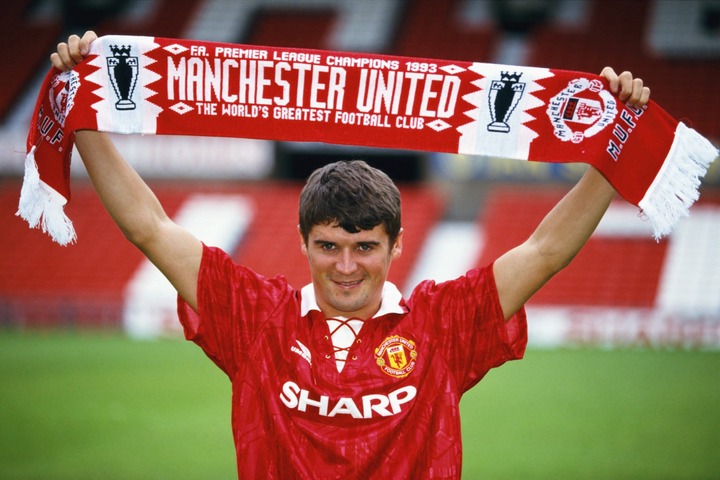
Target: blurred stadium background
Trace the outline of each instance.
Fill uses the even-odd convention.
[[[598,73],[606,65],[633,72],[651,87],[654,101],[720,146],[720,0],[74,0],[19,0],[4,6],[0,25],[6,39],[0,47],[7,69],[0,79],[0,323],[6,335],[51,330],[116,332],[134,338],[179,337],[171,288],[114,227],[89,185],[78,157],[73,162],[73,199],[66,210],[77,226],[78,243],[62,248],[15,216],[19,195],[27,127],[41,79],[49,67],[48,56],[58,42],[92,27],[98,34],[132,34],[252,44],[301,47],[549,67]],[[295,229],[298,194],[304,177],[317,165],[340,158],[362,158],[387,171],[402,187],[404,202],[405,251],[391,271],[391,280],[408,293],[420,278],[446,279],[489,261],[526,237],[542,217],[584,172],[584,165],[529,164],[499,159],[322,145],[210,138],[116,136],[117,145],[151,185],[170,214],[207,242],[222,246],[239,261],[266,275],[284,274],[298,288],[308,282],[305,261],[299,250]],[[634,207],[618,199],[584,251],[529,304],[531,345],[537,348],[594,347],[623,349],[711,351],[715,365],[720,341],[720,165],[716,161],[704,180],[700,200],[670,236],[657,243]],[[718,380],[711,376],[697,381],[711,384],[717,400]]]
[[[49,67],[48,56],[60,39],[92,27],[100,34],[138,34],[229,42],[375,52],[398,55],[483,61],[597,72],[605,65],[631,70],[652,88],[653,98],[676,118],[683,120],[716,143],[720,140],[720,3],[716,0],[639,0],[625,1],[555,0],[496,1],[488,0],[309,0],[134,0],[20,0],[5,8],[1,22],[9,41],[0,47],[13,72],[0,77],[0,204],[3,217],[2,254],[0,265],[0,324],[21,328],[58,325],[116,327],[140,336],[175,329],[173,293],[110,222],[85,179],[81,161],[75,155],[73,200],[68,209],[79,236],[78,244],[62,249],[15,217],[26,131],[40,80]],[[284,274],[298,288],[309,280],[296,240],[296,197],[301,180],[317,165],[338,158],[361,157],[385,169],[404,188],[406,250],[391,272],[391,279],[407,292],[422,278],[449,278],[488,261],[523,239],[584,169],[584,165],[551,165],[402,151],[229,139],[125,136],[116,141],[153,187],[170,213],[193,228],[206,241],[221,244],[240,261],[267,275]],[[720,169],[717,161],[704,180],[701,199],[671,237],[656,244],[634,207],[618,200],[581,256],[533,299],[535,343],[643,343],[717,347],[720,343],[720,254]]]
[[[110,327],[145,336],[175,329],[173,292],[112,225],[87,183],[78,157],[73,164],[74,197],[68,209],[79,236],[78,244],[62,249],[15,217],[27,126],[40,80],[49,67],[48,56],[58,41],[91,27],[101,34],[137,34],[243,43],[357,51],[538,66],[597,72],[605,65],[631,70],[652,88],[653,98],[675,117],[683,120],[717,144],[720,139],[720,2],[716,0],[658,0],[608,1],[574,0],[303,0],[66,0],[20,0],[5,7],[1,23],[7,39],[0,48],[13,71],[0,77],[0,210],[4,218],[0,264],[0,324],[22,328],[59,325]],[[420,278],[449,278],[490,260],[523,239],[584,169],[584,165],[553,165],[413,152],[229,139],[130,136],[116,139],[121,149],[154,188],[169,212],[196,230],[205,241],[221,244],[240,261],[267,275],[284,274],[299,288],[308,281],[295,233],[296,197],[300,183],[315,166],[337,158],[362,157],[384,169],[403,186],[407,245],[403,256],[394,266],[390,277],[407,293]],[[643,343],[717,347],[720,341],[720,257],[717,253],[720,234],[720,169],[717,161],[705,178],[700,202],[670,237],[656,244],[635,208],[618,200],[581,256],[530,302],[535,314],[533,342],[550,345],[561,343]]]

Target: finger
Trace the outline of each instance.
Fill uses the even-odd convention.
[[[81,52],[81,39],[78,35],[72,34],[68,39],[69,53],[70,59],[69,63],[74,66],[81,62],[84,58]]]
[[[90,49],[90,45],[98,38],[96,33],[91,30],[87,30],[84,34],[80,42],[80,53],[84,58],[88,54]]]
[[[618,98],[622,101],[627,101],[631,96],[633,92],[633,87],[634,83],[633,80],[632,75],[629,71],[624,71],[618,76],[619,84]]]
[[[641,86],[636,90],[634,90],[632,95],[628,99],[625,103],[629,106],[639,108],[645,106],[649,102],[650,94],[650,89],[647,87]]]
[[[63,71],[66,69],[60,58],[59,54],[57,52],[53,52],[50,56],[50,60],[53,67],[59,70]]]
[[[643,93],[644,87],[642,79],[638,78],[634,78],[632,81],[631,93],[628,98],[626,103],[632,106],[639,106],[639,101],[640,103]]]
[[[642,93],[640,101],[638,102],[638,106],[642,106],[641,107],[645,105],[649,102],[651,93],[650,87],[644,86],[642,90]]]
[[[600,75],[608,80],[609,84],[610,91],[617,94],[619,82],[618,76],[612,67],[607,66],[601,71]]]
[[[72,68],[74,65],[70,64],[71,58],[69,51],[69,47],[67,43],[62,42],[57,45],[56,52],[52,53],[50,59],[53,66],[58,69],[62,71],[66,71]]]

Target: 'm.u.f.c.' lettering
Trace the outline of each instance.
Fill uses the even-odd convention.
[[[620,112],[620,120],[613,127],[613,136],[608,143],[606,151],[614,161],[618,161],[620,154],[625,143],[628,139],[632,131],[636,128],[638,118],[645,112],[644,108],[627,107]]]

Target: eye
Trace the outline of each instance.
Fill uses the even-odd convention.
[[[358,245],[357,249],[362,252],[369,252],[373,250],[375,245],[362,243]]]
[[[323,242],[320,244],[320,248],[325,251],[331,251],[335,249],[335,244],[330,242]]]

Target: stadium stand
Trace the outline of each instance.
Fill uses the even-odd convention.
[[[330,35],[335,18],[334,11],[327,9],[313,11],[291,10],[265,10],[261,9],[255,15],[254,21],[246,43],[258,45],[281,46],[294,46],[303,48],[326,49],[326,40]],[[300,21],[303,25],[302,31],[292,27]]]
[[[3,13],[0,17],[0,31],[9,38],[16,39],[12,42],[6,42],[0,50],[7,65],[13,65],[13,73],[0,76],[0,123],[4,121],[10,110],[15,106],[17,98],[21,96],[39,68],[46,69],[49,48],[55,43],[62,30],[60,22],[33,18],[29,12],[32,0],[19,0],[4,5]]]
[[[619,14],[618,1],[600,1],[588,2],[588,17],[573,24],[548,22],[540,25],[530,35],[528,42],[530,46],[529,65],[593,72],[606,65],[611,65],[618,70],[629,69],[640,73],[646,84],[651,85],[653,97],[674,117],[684,121],[704,134],[717,139],[720,135],[720,118],[717,114],[717,108],[709,108],[720,104],[720,92],[717,88],[717,79],[720,75],[720,51],[713,56],[668,58],[658,51],[652,49],[648,39],[651,28],[652,11],[656,3],[649,0],[635,0],[622,3],[622,14]],[[714,31],[708,30],[706,34],[720,42],[720,35],[716,25]],[[671,33],[674,25],[659,25],[659,29]],[[689,2],[671,2],[681,9],[689,7]],[[698,25],[698,29],[711,28]]]
[[[85,326],[97,324],[119,328],[126,286],[143,260],[142,255],[126,241],[105,212],[93,190],[86,182],[80,182],[73,188],[73,199],[66,210],[74,223],[80,241],[66,248],[54,244],[39,230],[30,231],[22,220],[11,215],[16,207],[20,186],[19,182],[7,180],[0,185],[0,207],[4,231],[0,241],[1,250],[18,254],[4,254],[0,266],[0,324],[19,326],[61,325],[70,326]],[[306,260],[300,251],[297,229],[297,203],[301,185],[296,182],[265,182],[243,183],[213,182],[207,183],[155,182],[151,186],[171,217],[180,209],[189,196],[195,193],[212,193],[239,194],[248,199],[252,210],[252,222],[232,253],[235,259],[267,277],[283,274],[290,283],[299,288],[309,282]],[[432,189],[410,185],[401,185],[404,201],[404,228],[409,232],[402,256],[393,264],[390,279],[400,285],[404,284],[419,254],[425,238],[444,210],[443,197]]]
[[[354,48],[397,55],[497,62],[506,58],[508,41],[520,50],[513,58],[525,64],[594,72],[606,64],[640,73],[653,90],[653,97],[677,118],[683,119],[714,141],[720,141],[720,91],[715,87],[720,74],[720,53],[711,46],[720,42],[716,11],[704,11],[701,24],[693,26],[709,39],[709,47],[681,55],[663,50],[656,36],[673,30],[672,26],[659,26],[658,1],[565,0],[526,2],[541,7],[532,15],[510,9],[513,3],[477,0],[315,0],[307,3],[290,0],[144,0],[103,2],[109,10],[82,19],[87,23],[72,25],[60,5],[75,3],[22,0],[6,5],[0,23],[9,38],[32,39],[19,48],[11,41],[0,47],[3,57],[13,63],[13,73],[0,79],[0,121],[7,130],[23,96],[35,97],[31,81],[47,70],[47,55],[70,28],[92,26],[99,34],[133,34],[326,49]],[[17,175],[0,179],[0,249],[0,325],[29,326],[57,325],[119,327],[126,285],[143,259],[123,238],[83,179],[76,179],[68,211],[79,235],[78,245],[61,248],[14,216],[20,185]],[[720,277],[711,270],[680,268],[674,265],[695,265],[697,258],[715,258],[720,199],[714,186],[720,184],[718,165],[708,175],[699,207],[705,210],[686,232],[657,243],[650,236],[622,229],[596,235],[574,262],[533,299],[533,305],[650,308],[695,308],[702,300],[667,293],[685,282],[708,298],[720,298]],[[487,262],[524,239],[569,186],[561,176],[536,178],[541,187],[523,175],[523,183],[498,183],[484,193],[474,192],[476,178],[459,180],[473,195],[450,201],[423,177],[423,156],[416,160],[417,178],[403,183],[405,240],[403,256],[394,264],[389,276],[404,292],[422,253],[424,242],[441,220],[459,215],[452,205],[462,203],[463,220],[482,231],[483,248],[478,258],[467,258],[468,267]],[[232,254],[237,260],[268,276],[282,273],[298,288],[307,282],[307,267],[299,249],[295,226],[299,175],[280,178],[276,176],[258,181],[192,182],[149,179],[171,216],[193,192],[239,193],[250,200],[254,219]],[[23,143],[3,146],[2,161],[22,162]],[[705,314],[720,319],[720,306],[705,300]],[[666,2],[663,6],[710,5],[714,2]],[[667,281],[668,270],[685,277]]]
[[[28,230],[27,224],[13,214],[16,210],[20,184],[9,180],[2,183],[0,190],[0,204],[2,211],[3,234],[0,238],[3,253],[0,277],[0,307],[2,323],[20,327],[50,325],[78,326],[97,324],[104,326],[117,327],[124,285],[141,258],[141,254],[125,242],[120,232],[108,217],[93,190],[80,184],[73,193],[73,201],[68,207],[68,214],[73,217],[76,230],[84,241],[71,248],[62,248],[52,242],[39,230]],[[169,202],[165,205],[172,211],[173,205]]]
[[[108,33],[130,35],[144,35],[174,38],[180,37],[189,25],[201,4],[201,0],[160,0],[153,2],[128,2],[127,6],[117,14],[95,25],[94,29],[102,34]]]
[[[419,0],[411,2],[406,2],[403,20],[398,29],[395,46],[391,53],[398,55],[473,61],[489,61],[498,38],[498,31],[491,22],[480,21],[476,23],[465,22],[459,13],[462,2],[455,0],[447,2],[439,2],[431,0]]]
[[[611,235],[594,235],[570,266],[558,274],[540,291],[532,299],[532,304],[578,305],[597,305],[621,307],[653,307],[667,247],[667,239],[658,243],[645,231],[637,232],[621,232]],[[543,217],[560,199],[564,193],[564,189],[541,187],[506,187],[491,190],[478,221],[486,231],[486,244],[478,265],[485,264],[526,239]]]

